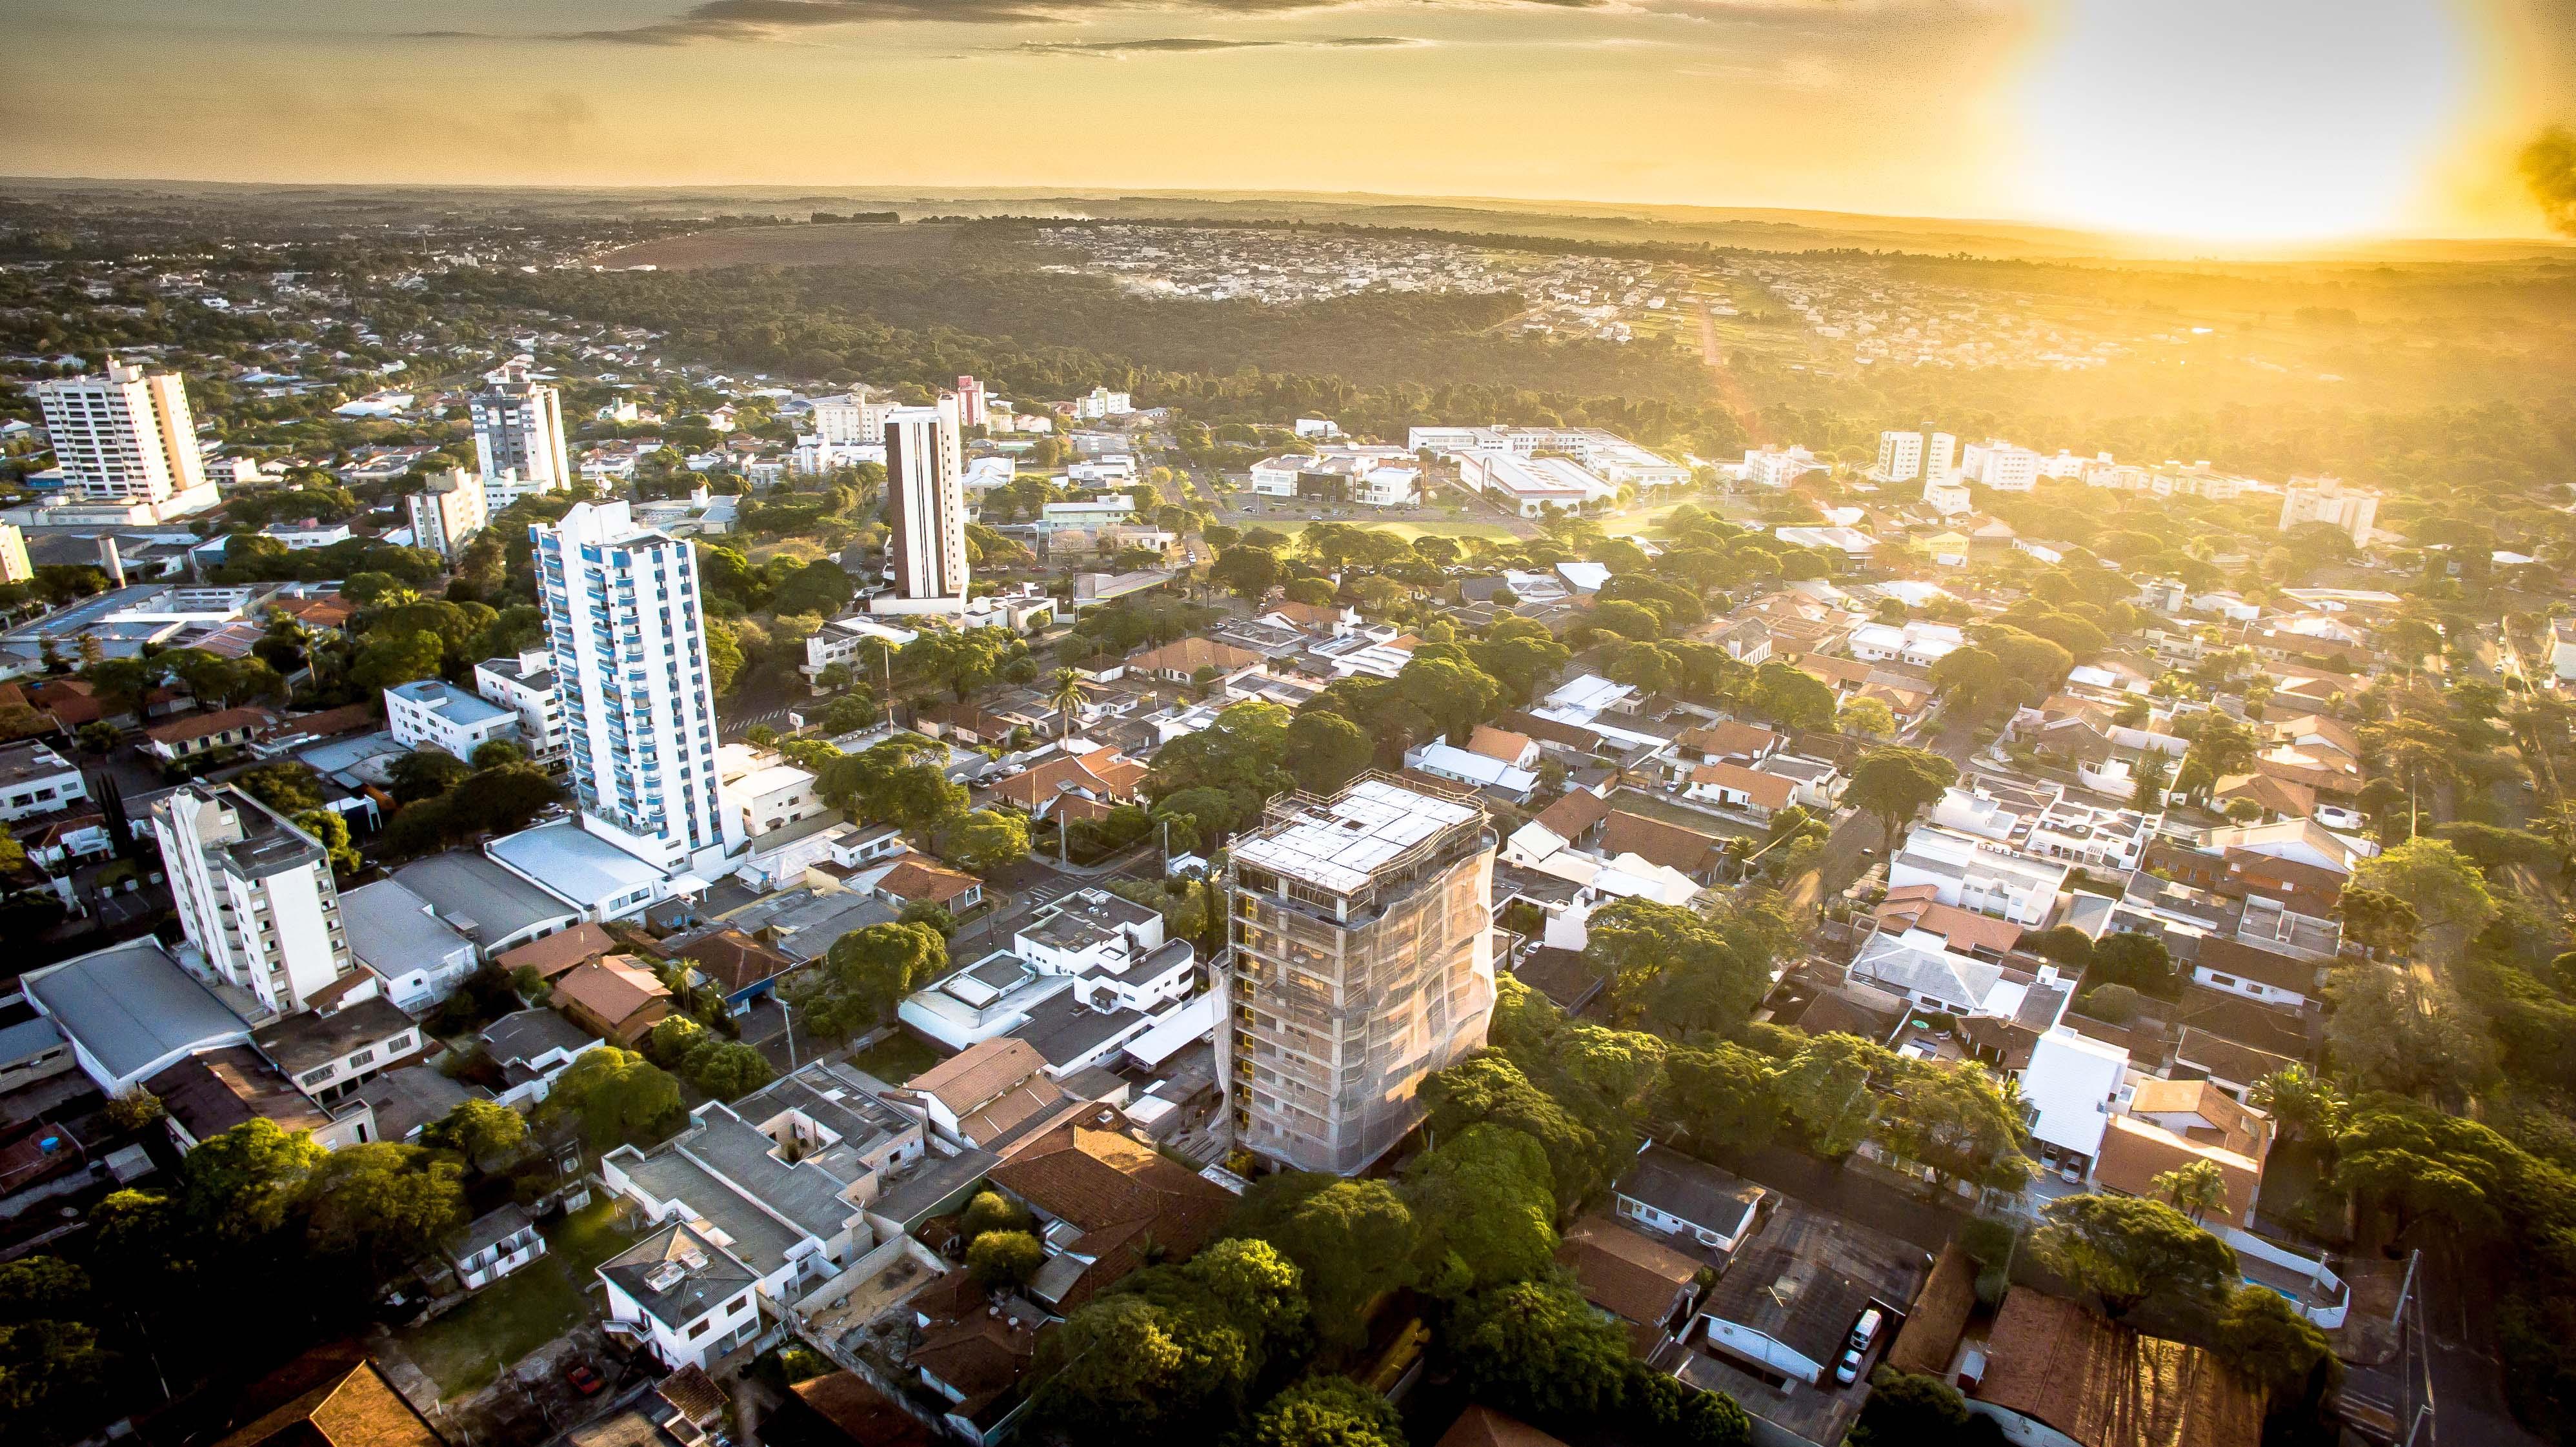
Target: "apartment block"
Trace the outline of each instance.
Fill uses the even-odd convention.
[[[888,553],[894,581],[893,590],[870,601],[870,611],[883,614],[963,614],[969,589],[965,504],[956,400],[952,397],[933,407],[902,407],[889,412],[884,433],[887,475]]]
[[[552,385],[531,381],[526,368],[513,364],[487,376],[486,387],[470,396],[469,415],[475,438],[479,474],[488,479],[510,473],[525,491],[544,493],[566,485],[574,476],[566,443],[559,392]]]
[[[153,372],[110,356],[100,373],[37,382],[34,389],[69,495],[91,502],[151,506],[160,517],[200,511],[216,502],[215,486],[206,475],[183,380],[173,372]]]
[[[342,921],[339,897],[325,851],[317,840],[248,795],[228,785],[188,784],[151,806],[152,828],[165,860],[183,929],[196,958],[182,960],[198,973],[242,990],[272,1015],[292,1015],[328,1001],[334,987],[358,971]]]
[[[429,478],[422,491],[404,497],[415,545],[436,552],[451,561],[488,522],[487,498],[482,478],[459,467],[442,476]]]
[[[1414,1129],[1422,1112],[1414,1096],[1423,1078],[1483,1046],[1495,992],[1490,897],[1497,836],[1480,804],[1370,772],[1328,800],[1298,793],[1273,801],[1259,827],[1236,840],[1225,882],[1232,948],[1217,972],[1225,997],[1224,1020],[1215,1037],[1236,1144],[1280,1166],[1348,1175],[1363,1171]]]

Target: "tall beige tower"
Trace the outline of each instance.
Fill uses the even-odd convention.
[[[963,613],[969,589],[965,505],[957,401],[949,396],[933,407],[899,407],[888,412],[884,425],[887,513],[891,529],[887,545],[895,582],[892,592],[871,600],[871,611],[882,613]]]
[[[213,502],[182,378],[171,372],[146,373],[141,366],[109,357],[99,373],[38,382],[36,392],[58,463],[66,473],[67,491],[93,502],[167,504],[176,496],[201,508]]]
[[[1225,882],[1232,947],[1217,968],[1226,1018],[1215,1039],[1236,1144],[1282,1167],[1350,1175],[1366,1169],[1411,1132],[1423,1114],[1415,1095],[1424,1078],[1483,1046],[1496,992],[1489,893],[1497,840],[1484,809],[1474,801],[1371,772],[1328,800],[1295,793],[1272,801],[1260,828],[1236,840]]]

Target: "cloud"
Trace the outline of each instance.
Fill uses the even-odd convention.
[[[1350,0],[704,0],[672,18],[629,27],[545,33],[531,37],[449,30],[412,32],[412,39],[495,39],[528,38],[664,47],[710,42],[774,40],[803,31],[876,22],[936,22],[989,25],[1059,23],[1119,12],[1186,11],[1225,16],[1266,16],[1338,6]],[[1605,8],[1615,0],[1492,0],[1496,3],[1564,9]],[[1177,37],[1172,44],[1137,45],[1133,49],[1238,49],[1238,43]],[[1411,43],[1396,37],[1350,37],[1332,44],[1374,45]]]
[[[1415,38],[1391,36],[1346,36],[1305,39],[1226,39],[1207,37],[1162,37],[1101,41],[1030,41],[1011,48],[1011,53],[1121,59],[1132,54],[1183,54],[1215,51],[1280,48],[1403,48],[1427,46],[1433,42]]]
[[[2563,126],[2550,126],[2524,147],[2519,156],[2519,168],[2528,193],[2554,231],[2576,237],[2576,133]]]

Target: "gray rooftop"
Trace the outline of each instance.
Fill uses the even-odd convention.
[[[29,740],[0,749],[0,788],[74,772],[73,766],[42,740]]]
[[[417,860],[396,870],[393,877],[436,909],[450,924],[469,919],[480,927],[474,938],[484,946],[527,930],[555,922],[569,923],[580,915],[578,907],[547,892],[477,852],[456,850]]]
[[[1699,1226],[1732,1236],[1765,1194],[1764,1190],[1722,1169],[1658,1145],[1650,1145],[1639,1152],[1634,1162],[1615,1184],[1617,1192]]]
[[[473,1220],[448,1240],[444,1249],[451,1258],[463,1258],[530,1228],[533,1224],[524,1209],[515,1204],[506,1204]]]
[[[35,1003],[100,1065],[121,1079],[146,1073],[176,1056],[248,1039],[248,1027],[203,984],[185,972],[157,942],[149,939],[110,947],[67,962],[28,979],[25,987]]]
[[[1062,1067],[1106,1041],[1139,1032],[1151,1024],[1151,1017],[1134,1009],[1095,1010],[1078,1003],[1073,990],[1065,989],[1029,1008],[1029,1020],[1011,1033],[1036,1048],[1050,1066]]]
[[[558,820],[489,842],[489,854],[530,878],[544,882],[546,889],[587,906],[657,883],[666,877],[661,871],[568,820]]]
[[[603,1264],[599,1272],[665,1326],[684,1331],[688,1324],[713,1312],[757,1280],[704,1236],[676,1221]],[[693,1254],[703,1257],[706,1265],[690,1267],[680,1279],[657,1291],[649,1283],[657,1269]]]
[[[385,879],[345,892],[340,897],[342,919],[353,955],[380,975],[395,977],[417,971],[433,971],[443,968],[458,949],[472,951],[474,944],[435,915],[429,902],[395,879]]]
[[[379,1073],[361,1083],[350,1095],[365,1102],[374,1110],[376,1139],[399,1142],[409,1139],[412,1133],[439,1119],[469,1098],[489,1098],[487,1093],[470,1089],[429,1065],[413,1065]]]
[[[895,922],[899,912],[891,905],[870,895],[847,891],[822,892],[802,887],[767,899],[726,916],[726,921],[752,934],[767,926],[780,932],[773,947],[802,963],[822,956],[843,934],[875,924]]]
[[[54,1022],[41,1015],[0,1028],[0,1067],[11,1065],[59,1047],[65,1043],[65,1036]]]
[[[817,1239],[827,1239],[839,1232],[859,1210],[840,1198],[850,1179],[837,1178],[828,1165],[829,1152],[790,1165],[776,1158],[773,1140],[720,1103],[706,1108],[695,1126],[674,1142],[678,1152]],[[842,1151],[845,1171],[855,1163]],[[865,1173],[851,1170],[851,1178]]]
[[[658,1201],[678,1201],[731,1238],[730,1250],[738,1259],[763,1276],[784,1265],[787,1252],[799,1242],[799,1233],[749,1203],[695,1161],[667,1147],[651,1157],[620,1163],[627,1177]]]
[[[487,1052],[495,1062],[530,1061],[558,1049],[577,1053],[587,1047],[603,1043],[600,1039],[548,1008],[518,1010],[495,1021],[480,1034]]]
[[[449,721],[461,725],[470,726],[516,716],[514,712],[495,705],[477,696],[439,680],[420,680],[393,686],[385,690],[388,694],[431,708]]]
[[[415,1022],[399,1008],[380,996],[349,1005],[328,1016],[310,1012],[287,1017],[259,1029],[251,1037],[259,1051],[289,1075],[299,1075],[342,1058],[357,1049],[414,1030]]]

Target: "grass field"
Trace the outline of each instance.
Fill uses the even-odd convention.
[[[470,1394],[494,1381],[502,1370],[584,1321],[592,1314],[583,1289],[595,1279],[593,1269],[633,1240],[618,1228],[616,1206],[600,1201],[567,1217],[548,1234],[548,1253],[437,1320],[400,1338],[402,1352],[437,1382],[446,1401]]]
[[[1462,538],[1474,537],[1508,539],[1514,536],[1508,528],[1496,523],[1472,521],[1410,521],[1376,522],[1363,518],[1335,519],[1377,531],[1389,532],[1408,541],[1423,536]],[[1312,524],[1305,520],[1281,520],[1266,518],[1230,519],[1227,524],[1245,532],[1257,527],[1293,537]]]
[[[851,1064],[884,1082],[899,1085],[926,1070],[941,1058],[936,1050],[913,1036],[899,1032],[849,1058]]]
[[[664,270],[687,270],[758,264],[787,266],[871,264],[898,265],[935,259],[951,249],[957,230],[951,225],[846,223],[727,229],[663,238],[619,249],[600,261],[609,268],[651,266]]]

